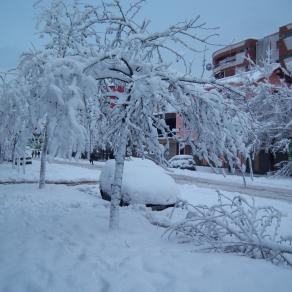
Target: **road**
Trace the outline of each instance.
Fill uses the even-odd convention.
[[[252,196],[259,197],[282,200],[292,202],[292,189],[279,188],[268,186],[252,185],[248,185],[245,188],[242,183],[232,182],[228,181],[222,177],[222,181],[214,180],[210,178],[206,178],[194,177],[169,173],[169,175],[173,177],[176,182],[180,184],[193,184],[197,186],[197,187],[206,188],[231,192],[236,192]],[[54,163],[63,164],[67,164],[75,166],[82,167],[90,169],[100,169],[101,171],[102,166],[101,164],[97,165],[92,165],[83,163],[62,161],[54,160]]]
[[[222,181],[214,180],[207,178],[192,177],[183,175],[171,174],[177,183],[182,184],[193,184],[197,186],[197,187],[208,188],[225,191],[232,192],[236,192],[249,195],[251,196],[276,199],[288,201],[292,203],[292,190],[282,188],[278,188],[267,186],[251,185],[247,185],[247,187],[244,187],[243,184],[230,182],[222,178]]]

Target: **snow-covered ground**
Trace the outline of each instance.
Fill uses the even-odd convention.
[[[92,181],[93,182],[99,180],[100,171],[97,169],[89,169],[76,165],[69,164],[47,163],[46,180],[50,182],[64,183]],[[11,163],[1,164],[0,167],[0,183],[7,182],[38,182],[39,178],[40,162],[39,160],[33,160],[31,165],[26,165],[24,169],[21,165],[18,169],[18,167],[12,168]],[[86,165],[89,165],[88,160]]]
[[[99,162],[95,161],[93,166],[89,164],[88,160],[78,159],[80,160],[54,159],[51,163],[47,163],[47,180],[50,181],[62,182],[79,181],[95,181],[99,179],[100,171],[105,162]],[[39,177],[39,170],[40,164],[39,160],[33,160],[32,165],[27,165],[24,172],[21,166],[18,171],[17,167],[13,168],[12,169],[11,164],[0,164],[0,182],[13,182],[38,181]],[[227,173],[225,177],[221,174],[216,174],[208,167],[197,167],[197,171],[184,170],[171,168],[167,173],[176,175],[187,176],[193,178],[205,179],[210,181],[236,185],[243,187],[243,181],[241,175],[233,175]],[[280,177],[275,178],[266,176],[255,176],[252,180],[247,173],[246,178],[247,186],[260,186],[277,188],[292,191],[292,178]]]
[[[213,181],[223,182],[236,184],[242,186],[243,184],[243,179],[241,175],[235,175],[227,173],[225,177],[220,173],[216,174],[208,167],[197,167],[199,171],[195,171],[176,169],[170,169],[170,173],[198,178],[209,179]],[[259,176],[255,176],[252,180],[247,172],[246,177],[246,181],[248,186],[255,186],[274,187],[284,189],[292,190],[292,179],[287,177],[270,177],[265,175]]]
[[[1,233],[0,250],[0,291],[16,292],[49,291],[71,292],[87,291],[120,291],[175,291],[258,292],[291,291],[292,283],[292,271],[275,266],[268,262],[232,255],[198,252],[193,245],[179,244],[162,236],[164,229],[150,224],[145,216],[146,212],[143,208],[127,207],[121,209],[121,227],[118,233],[109,232],[108,223],[109,203],[101,200],[96,186],[74,186],[49,185],[43,190],[38,190],[34,184],[0,186],[0,229]],[[211,190],[206,190],[203,194],[201,188],[197,190],[183,184],[180,188],[183,196],[193,200],[213,202]],[[292,206],[282,204],[285,211]]]
[[[109,203],[101,199],[97,185],[88,185],[70,186],[49,184],[44,190],[39,190],[36,184],[0,184],[0,292],[25,292],[52,291],[56,292],[127,291],[168,291],[247,292],[290,292],[292,285],[292,271],[272,264],[263,260],[257,260],[229,254],[203,253],[191,244],[180,244],[174,239],[169,240],[164,234],[165,229],[151,224],[155,218],[168,220],[169,209],[162,212],[153,212],[141,206],[132,206],[121,208],[120,221],[120,231],[116,233],[110,232],[108,228]],[[99,179],[99,170],[95,168],[90,169],[74,162],[74,167],[64,160],[65,164],[48,164],[48,180],[76,182]],[[194,204],[214,204],[218,200],[215,189],[202,188],[192,184],[179,184],[178,188],[182,198]],[[292,205],[287,202],[260,198],[255,198],[256,204],[263,205],[272,205],[282,211],[285,216],[280,231],[283,235],[292,234]],[[9,165],[0,165],[0,180],[37,180],[39,161],[33,161],[33,165],[26,168],[26,174],[19,173]],[[224,177],[199,171],[195,172],[181,171],[185,175],[195,175],[224,180]],[[171,220],[176,221],[185,215],[184,211],[176,210]],[[282,184],[282,179],[273,179],[279,188]],[[229,196],[236,194],[223,192]]]

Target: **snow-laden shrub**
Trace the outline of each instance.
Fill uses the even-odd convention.
[[[282,216],[281,212],[271,206],[263,207],[256,207],[253,200],[251,205],[246,199],[240,196],[229,198],[218,191],[218,204],[211,206],[199,205],[195,206],[186,202],[181,202],[180,206],[184,208],[188,211],[186,217],[183,221],[168,228],[166,232],[170,238],[176,236],[180,242],[192,242],[196,245],[202,247],[203,250],[230,253],[235,253],[259,259],[265,259],[276,264],[283,264],[292,268],[292,250],[291,239],[281,237],[278,233]]]

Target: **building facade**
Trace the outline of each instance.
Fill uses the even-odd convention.
[[[213,71],[215,78],[219,79],[236,75],[250,70],[249,66],[249,62],[246,58],[248,57],[255,63],[260,65],[263,60],[269,56],[271,63],[280,63],[291,75],[292,71],[292,23],[279,27],[277,32],[259,39],[247,39],[220,49],[213,53]]]
[[[239,87],[242,85],[242,81],[246,76],[254,83],[262,82],[265,78],[259,72],[251,70],[250,65],[250,60],[257,65],[262,66],[264,60],[268,60],[270,63],[275,65],[269,76],[268,81],[272,84],[277,84],[284,80],[288,84],[292,85],[292,23],[279,27],[277,32],[259,39],[248,39],[225,47],[213,53],[213,75],[218,81],[230,86]],[[262,150],[257,153],[253,162],[253,168],[255,172],[263,174],[275,170],[275,164],[288,159],[287,154],[283,153],[272,153]]]

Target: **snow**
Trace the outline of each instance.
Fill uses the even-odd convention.
[[[184,184],[179,187],[182,199],[185,200],[194,205],[204,205],[210,206],[218,203],[218,197],[216,191],[213,189],[197,187],[196,185],[190,185]],[[256,205],[261,206],[272,206],[281,211],[284,217],[283,224],[280,229],[282,235],[292,235],[292,203],[274,199],[273,200],[269,199],[256,197],[254,198]],[[224,191],[223,194],[231,198],[236,195],[244,196],[250,203],[252,200],[251,196],[239,193],[233,192],[228,192]],[[219,185],[217,189],[220,189]]]
[[[169,160],[169,165],[173,168],[179,168],[184,169],[195,170],[195,162],[192,156],[190,155],[177,155],[173,157]]]
[[[193,156],[191,155],[177,155],[173,156],[170,160],[179,159],[193,159]]]
[[[53,161],[54,162],[58,163],[58,162],[71,165],[83,165],[88,166],[89,164],[89,160],[87,159],[68,159],[56,157]],[[96,165],[100,167],[104,166],[104,165],[106,161],[100,161],[102,160],[96,161],[94,159],[93,164],[94,165]]]
[[[260,291],[271,292],[290,292],[292,283],[291,271],[266,262],[232,255],[197,252],[194,246],[187,244],[178,244],[162,236],[164,229],[150,224],[145,216],[145,209],[130,207],[121,208],[121,227],[119,233],[109,232],[108,224],[109,203],[100,199],[97,186],[87,186],[69,187],[58,185],[48,185],[45,190],[40,190],[34,185],[0,185],[0,229],[1,233],[0,250],[0,291],[60,291],[64,292],[97,291],[139,291],[143,292],[160,291],[208,291],[225,292],[229,291],[246,292],[256,292]],[[210,189],[200,194],[198,189],[181,186],[182,194],[199,200],[212,195]]]
[[[92,167],[87,160],[82,160],[54,159],[52,162],[47,164],[47,181],[59,183],[72,183],[91,182],[93,183],[99,181],[100,174],[100,170],[105,164],[105,162],[97,162],[95,161]],[[18,172],[17,168],[12,168],[11,163],[7,164],[4,163],[0,165],[0,183],[19,182],[38,182],[40,161],[33,158],[32,165],[26,165],[25,172],[23,174],[23,169],[21,165]],[[171,168],[165,173],[172,174],[176,174],[190,177],[206,179],[215,182],[224,182],[222,183],[237,185],[242,187],[243,183],[241,175],[237,175],[229,174],[227,169],[225,169],[226,174],[225,178],[221,173],[216,174],[210,167],[196,166],[197,171],[184,170]],[[275,178],[266,176],[255,176],[253,181],[246,173],[247,186],[258,186],[273,187],[285,190],[292,190],[292,178],[280,177]],[[132,183],[138,182],[136,176]],[[146,170],[148,176],[150,172]],[[155,182],[151,182],[152,185]]]
[[[105,162],[97,162],[95,161],[92,167],[87,160],[76,160],[60,159],[58,158],[47,164],[48,169],[47,174],[47,180],[50,182],[65,183],[76,182],[74,183],[83,182],[95,182],[99,180],[101,169],[105,164]],[[25,174],[21,165],[18,172],[17,168],[12,168],[11,164],[0,164],[0,183],[19,182],[38,182],[40,161],[33,158],[32,165],[26,165]],[[207,179],[211,181],[226,182],[226,184],[231,183],[242,187],[243,183],[241,175],[237,175],[229,174],[227,169],[223,169],[226,173],[225,177],[220,173],[216,174],[210,167],[196,166],[197,171],[184,170],[171,168],[165,173],[175,174],[197,178]],[[246,173],[247,186],[256,186],[275,187],[279,189],[292,190],[292,178],[280,177],[275,178],[266,176],[255,176],[253,181]],[[148,176],[150,171],[146,171]],[[137,176],[133,182],[136,182]],[[154,165],[150,162],[152,166]]]
[[[268,78],[275,70],[281,67],[282,66],[278,63],[272,63],[274,64],[270,64],[269,72],[264,72],[261,70],[256,69],[245,72],[242,72],[237,74],[233,76],[222,78],[217,80],[217,83],[222,84],[236,84],[240,85],[245,83],[247,81],[252,82],[256,82],[264,78]]]
[[[185,215],[185,210],[176,210],[170,219],[170,209],[160,212],[154,212],[142,206],[133,205],[120,209],[120,232],[110,232],[108,228],[109,214],[109,203],[101,199],[98,185],[81,185],[77,186],[47,185],[45,189],[39,190],[35,184],[1,184],[0,189],[0,291],[60,291],[64,292],[95,291],[139,291],[143,292],[160,291],[209,291],[224,292],[229,291],[248,292],[290,292],[292,283],[291,270],[278,267],[268,262],[232,255],[200,252],[193,244],[180,244],[163,236],[165,229],[149,223],[156,221],[168,223],[182,219]],[[151,161],[135,159],[126,163],[125,174],[129,183],[134,187],[141,186],[151,190],[160,187],[162,170]],[[88,169],[89,165],[82,161],[71,162],[63,160],[62,164],[48,163],[48,178],[54,180],[80,181],[82,179],[98,179],[99,169]],[[183,199],[193,204],[203,204],[210,205],[216,203],[217,195],[214,190],[193,185],[175,185],[171,187],[176,189]],[[280,231],[282,235],[292,234],[292,223],[291,204],[281,201],[259,198],[255,198],[257,205],[272,205],[280,210],[285,216]],[[26,175],[22,175],[22,167],[19,174],[9,165],[0,165],[0,178],[15,180],[37,178],[39,160],[33,160],[33,166],[26,166]],[[206,178],[221,181],[242,183],[240,176],[230,175],[226,177],[208,172],[211,169],[199,167],[199,171],[175,170],[175,173]],[[264,177],[255,177],[255,184],[272,182],[279,187],[284,183],[288,189],[291,184],[291,179],[268,179]],[[231,197],[237,193],[223,193]],[[141,176],[150,178],[145,182]]]
[[[226,184],[230,183],[235,184],[239,186],[243,186],[243,180],[241,175],[235,175],[226,173],[225,178],[222,173],[215,174],[209,167],[204,167],[196,166],[198,171],[193,171],[178,169],[169,169],[169,173],[173,173],[187,176],[197,178],[201,178],[208,179],[211,181],[226,182]],[[292,190],[292,179],[288,177],[283,177],[275,178],[267,176],[254,176],[253,181],[247,172],[246,175],[246,181],[248,186],[255,186],[276,187],[285,190]]]
[[[47,163],[47,175],[46,180],[50,182],[65,183],[76,182],[97,182],[100,172],[99,170],[93,169],[81,168],[80,166],[76,167],[72,166],[72,164],[68,165],[65,164]],[[3,164],[0,165],[0,183],[6,182],[38,182],[39,180],[40,160],[32,160],[32,164],[25,167],[25,173],[23,172],[23,168],[21,165],[18,172],[18,167],[12,168],[11,163]],[[87,164],[89,165],[89,161]]]
[[[122,193],[127,202],[143,204],[171,204],[176,202],[179,197],[179,191],[174,180],[169,175],[165,174],[163,169],[150,160],[137,158],[131,158],[130,160],[126,160],[125,162],[122,186]],[[100,178],[101,189],[109,194],[111,193],[111,186],[114,180],[114,174],[115,160],[108,160],[106,163],[101,173]]]

